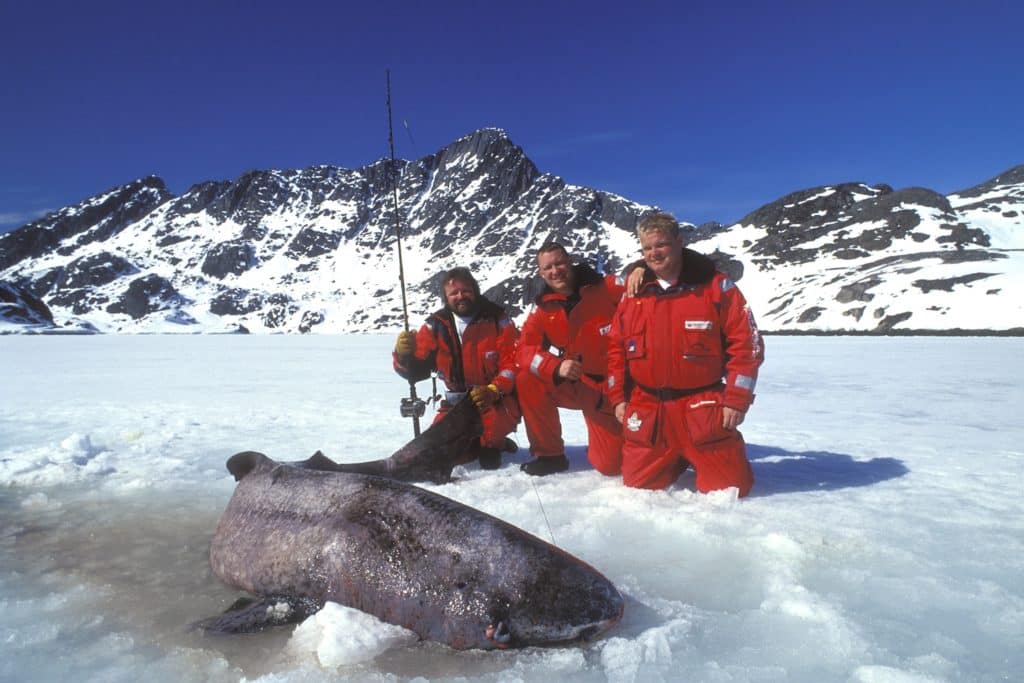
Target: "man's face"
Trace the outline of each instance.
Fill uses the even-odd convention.
[[[640,240],[641,249],[645,263],[650,267],[657,277],[664,279],[676,279],[680,274],[682,262],[683,238],[681,233],[674,237],[665,232],[651,232],[641,235]]]
[[[572,294],[574,287],[574,272],[568,255],[560,249],[538,254],[538,267],[540,276],[544,281],[554,292],[565,295]]]
[[[449,309],[461,316],[468,316],[475,312],[478,301],[473,285],[469,282],[462,279],[452,279],[445,283],[444,287],[445,301]]]

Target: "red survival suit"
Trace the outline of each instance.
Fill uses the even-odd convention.
[[[607,335],[612,316],[624,290],[622,281],[612,275],[602,277],[586,264],[573,265],[578,296],[567,297],[548,288],[536,297],[534,307],[524,323],[519,343],[517,388],[532,456],[540,457],[561,455],[565,453],[558,407],[582,410],[588,431],[588,459],[597,470],[607,475],[617,475],[621,470],[622,428],[614,416],[613,406],[604,395],[602,390],[607,372],[606,364],[608,344]],[[576,382],[557,377],[559,366],[566,358],[581,361],[586,379]]]
[[[433,422],[438,421],[457,400],[469,400],[467,393],[473,386],[494,384],[502,396],[499,401],[481,412],[483,431],[480,441],[482,446],[501,449],[505,443],[505,437],[516,428],[520,418],[519,405],[513,392],[515,388],[515,349],[517,334],[515,325],[501,307],[481,296],[478,312],[459,339],[452,311],[445,308],[434,312],[417,332],[415,355],[403,358],[393,353],[393,366],[399,375],[414,382],[426,379],[434,368],[449,390]],[[471,462],[478,454],[469,452],[463,462]]]
[[[752,402],[758,369],[764,359],[764,346],[750,310],[740,290],[704,256],[684,248],[682,273],[677,283],[664,291],[651,271],[647,270],[637,298],[624,298],[617,308],[610,331],[608,394],[613,406],[628,400],[624,417],[623,480],[627,486],[656,489],[668,486],[686,469],[687,459],[695,468],[697,490],[704,492],[735,486],[744,497],[754,484],[741,432],[722,427],[722,405],[745,413]]]

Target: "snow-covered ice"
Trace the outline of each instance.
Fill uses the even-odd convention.
[[[390,369],[391,336],[179,336],[0,337],[4,371],[0,405],[0,680],[303,681],[309,680],[660,681],[1017,681],[1024,666],[1024,422],[1020,417],[1024,360],[1018,338],[769,338],[757,400],[743,428],[758,483],[749,499],[694,493],[692,473],[665,492],[635,491],[587,466],[582,422],[576,413],[563,413],[572,469],[564,475],[532,480],[517,470],[527,458],[523,428],[516,438],[524,448],[495,473],[459,467],[455,484],[428,487],[511,522],[585,559],[613,580],[627,598],[626,617],[605,639],[583,646],[498,652],[456,652],[335,605],[298,626],[245,637],[207,637],[185,630],[190,622],[220,612],[239,596],[212,576],[205,558],[213,528],[234,486],[223,461],[236,450],[255,449],[282,460],[305,458],[319,448],[335,460],[356,461],[388,456],[412,435],[396,407],[407,386]]]

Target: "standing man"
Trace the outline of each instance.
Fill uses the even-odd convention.
[[[706,257],[686,248],[677,221],[667,213],[656,213],[643,218],[636,227],[646,268],[636,298],[623,298],[615,313],[610,334],[608,392],[618,420],[624,425],[623,478],[627,486],[654,489],[670,486],[691,462],[696,472],[696,486],[701,493],[735,486],[744,497],[753,486],[753,476],[738,427],[753,400],[758,369],[763,361],[764,346],[751,312],[740,290]]]
[[[399,375],[414,382],[427,378],[434,369],[446,385],[446,394],[434,422],[438,421],[456,403],[467,398],[473,401],[480,413],[483,426],[479,451],[467,454],[464,463],[478,458],[483,469],[499,468],[501,450],[514,452],[518,447],[506,436],[515,429],[520,419],[520,411],[515,395],[515,348],[517,333],[515,325],[501,307],[482,296],[477,282],[468,269],[459,267],[448,271],[442,277],[440,293],[445,306],[431,315],[417,333],[408,330],[399,334],[393,356],[393,366]]]
[[[597,471],[607,475],[617,475],[621,470],[622,430],[613,413],[613,406],[603,394],[608,344],[606,335],[617,304],[624,290],[623,283],[614,276],[603,277],[586,264],[574,264],[563,245],[548,241],[537,253],[538,270],[546,288],[534,299],[534,306],[524,324],[517,354],[520,368],[517,380],[517,388],[533,459],[520,468],[528,474],[540,477],[568,469],[558,407],[582,410],[588,431],[588,458]]]

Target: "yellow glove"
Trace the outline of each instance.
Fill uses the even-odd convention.
[[[470,392],[470,397],[477,409],[481,411],[489,407],[498,401],[501,396],[500,392],[494,384],[482,385],[475,386]]]
[[[406,330],[400,333],[396,342],[394,350],[397,355],[401,357],[406,357],[414,355],[416,350],[416,336],[414,332]]]

